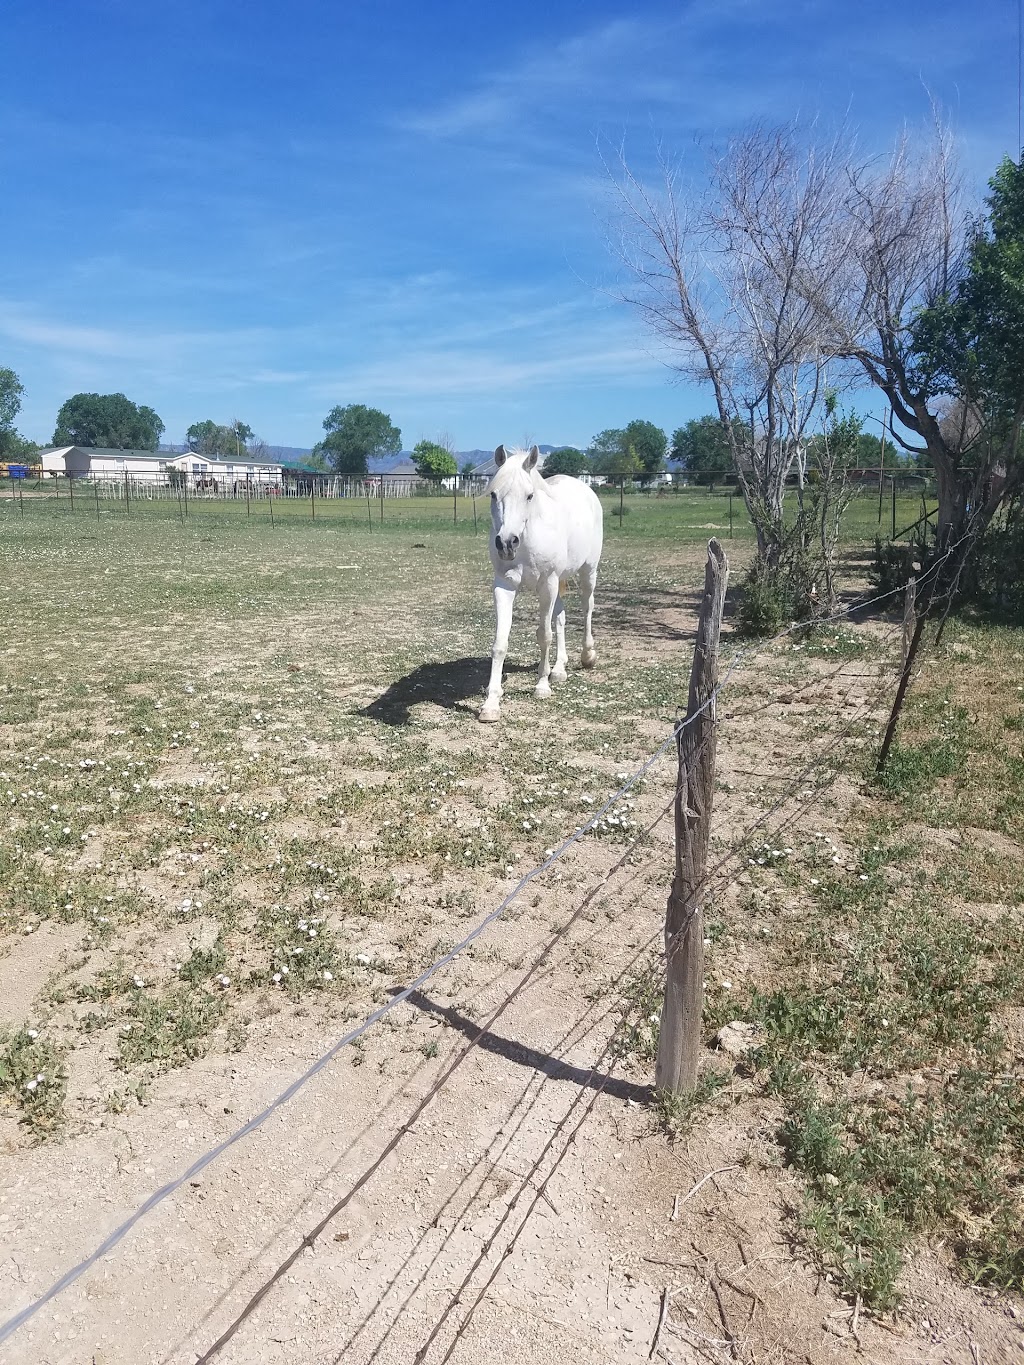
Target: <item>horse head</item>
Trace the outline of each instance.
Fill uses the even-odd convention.
[[[535,491],[533,472],[538,464],[540,453],[536,444],[528,452],[520,450],[507,451],[504,445],[499,445],[494,454],[496,472],[489,485],[494,547],[499,561],[510,565],[515,559],[525,532]]]

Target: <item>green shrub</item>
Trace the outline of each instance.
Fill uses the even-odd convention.
[[[746,637],[761,638],[775,635],[789,622],[808,619],[813,616],[816,605],[811,582],[800,561],[792,561],[774,570],[756,559],[743,580],[737,612],[737,622],[740,633]]]

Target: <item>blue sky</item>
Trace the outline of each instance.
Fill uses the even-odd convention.
[[[597,139],[626,140],[641,166],[659,137],[698,164],[695,142],[720,138],[755,117],[848,119],[868,145],[885,146],[905,122],[923,123],[933,94],[953,117],[970,180],[979,189],[1017,135],[1017,6],[1011,1],[694,0],[690,3],[523,0],[509,6],[451,0],[5,0],[0,118],[0,365],[15,368],[27,389],[19,429],[48,441],[58,405],[74,391],[121,392],[158,410],[175,442],[193,420],[242,418],[272,444],[312,445],[334,403],[381,406],[402,429],[405,445],[447,431],[461,450],[523,440],[586,443],[598,430],[643,416],[670,430],[710,408],[707,394],[679,384],[634,317],[607,294],[615,269],[605,244],[606,197]]]

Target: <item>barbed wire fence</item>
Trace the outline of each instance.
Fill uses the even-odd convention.
[[[792,634],[807,629],[808,623],[793,623],[767,640],[736,650],[723,676],[699,705],[674,724],[665,740],[651,752],[592,815],[536,866],[532,867],[462,940],[340,1038],[251,1119],[203,1153],[179,1175],[156,1190],[88,1254],[27,1305],[0,1325],[1,1345],[110,1252],[150,1213],[232,1148],[263,1126],[336,1058],[464,952],[496,922],[528,886],[556,866],[574,846],[597,829],[612,809],[638,786],[673,746],[710,711],[742,667]],[[677,803],[676,788],[645,828],[634,833],[621,856],[598,879],[544,943],[522,976],[441,1072],[408,1119],[397,1128],[374,1161],[308,1233],[252,1297],[228,1328],[199,1359],[197,1365],[212,1361],[278,1281],[375,1174],[493,1026],[549,964],[554,950]],[[893,687],[893,677],[883,677],[842,726],[797,771],[767,809],[745,826],[705,873],[699,893],[703,903],[734,884],[738,873],[730,867],[749,853],[751,841],[758,833],[777,836],[816,803],[841,770],[839,741],[848,738]],[[591,1083],[581,1086],[578,1099],[591,1089],[591,1096],[561,1150],[567,1152],[612,1075],[599,1072],[632,1020],[632,1012],[625,1009],[591,1069]],[[842,622],[905,593],[902,587],[859,600],[813,624],[820,626]],[[727,714],[730,721],[749,719],[786,699],[780,698]],[[679,928],[666,938],[663,960],[669,966],[681,940]],[[560,1122],[530,1174],[531,1179],[569,1120],[569,1113]],[[539,1187],[515,1236],[519,1234],[562,1156],[558,1157]],[[807,682],[803,690],[843,673],[848,660]],[[468,1313],[472,1315],[507,1255],[505,1251]],[[894,646],[902,643],[902,619],[884,637]],[[917,593],[942,566],[941,558],[918,580]],[[416,1359],[422,1360],[442,1329],[440,1321]],[[660,930],[642,946],[633,963],[650,951],[661,934]],[[500,1229],[487,1242],[476,1264],[483,1264]],[[702,738],[695,754],[701,756],[711,741],[710,729]],[[859,690],[866,674],[857,673],[850,691]],[[833,772],[809,787],[810,778],[831,768]],[[456,1306],[470,1277],[451,1300]]]

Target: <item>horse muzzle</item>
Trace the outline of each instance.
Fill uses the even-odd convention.
[[[499,558],[504,562],[511,563],[515,557],[520,545],[520,537],[516,535],[505,537],[496,534],[494,542]]]

